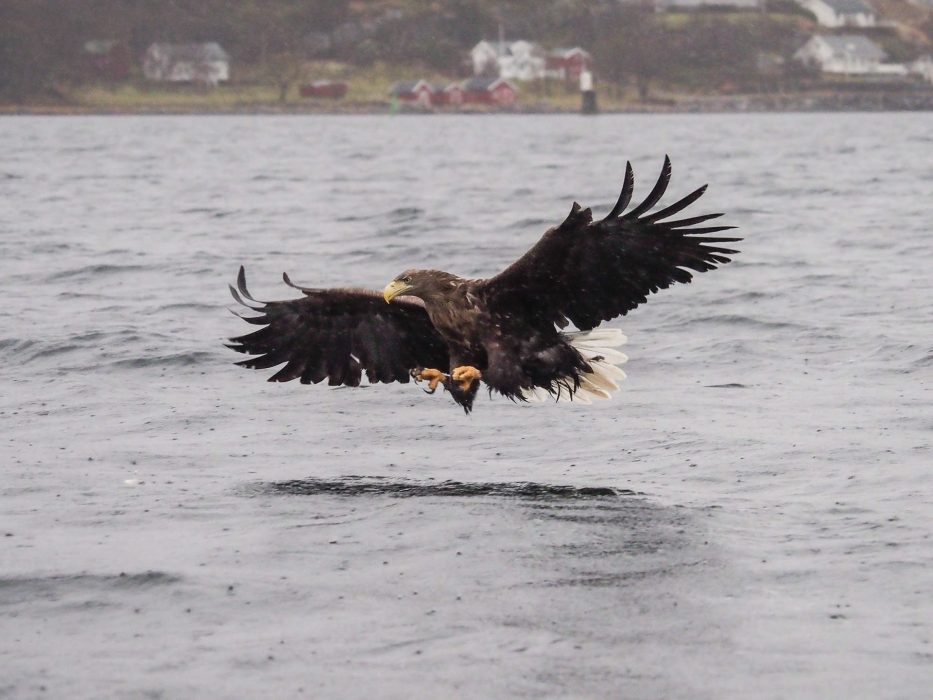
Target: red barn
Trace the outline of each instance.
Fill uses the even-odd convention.
[[[445,103],[451,105],[461,105],[464,101],[464,88],[458,83],[452,83],[445,88],[444,88],[443,92],[445,96]]]
[[[464,102],[471,103],[509,105],[514,104],[517,94],[517,88],[504,78],[478,76],[466,81],[462,84]]]
[[[344,97],[348,90],[348,83],[325,80],[321,80],[300,86],[300,95],[303,97],[310,97],[332,99],[340,99]]]
[[[395,98],[402,101],[418,104],[425,107],[429,107],[433,105],[435,101],[435,88],[422,79],[417,81],[404,81],[395,84],[390,91],[390,95]]]
[[[432,104],[437,105],[449,105],[456,106],[464,103],[464,92],[462,87],[457,83],[452,83],[448,85],[437,84],[433,86]]]
[[[575,85],[579,80],[580,74],[585,70],[592,70],[592,56],[586,51],[578,47],[566,49],[556,49],[550,52],[546,59],[546,71],[548,77],[565,81]]]

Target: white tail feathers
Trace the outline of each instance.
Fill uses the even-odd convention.
[[[619,388],[617,382],[626,379],[626,373],[615,365],[625,364],[628,358],[625,354],[613,349],[625,343],[628,338],[618,329],[596,329],[589,331],[583,331],[564,333],[570,343],[585,358],[593,371],[581,376],[579,388],[572,394],[571,400],[578,403],[589,404],[595,399],[611,399],[611,392]],[[522,395],[525,400],[532,402],[538,402],[553,398],[560,398],[568,394],[555,395],[540,387],[523,390]]]

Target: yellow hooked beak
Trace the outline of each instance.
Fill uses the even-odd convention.
[[[392,299],[409,290],[413,287],[398,280],[392,280],[384,289],[383,295],[386,302],[389,303]]]

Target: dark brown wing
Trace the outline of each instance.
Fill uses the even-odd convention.
[[[693,277],[690,271],[703,272],[729,262],[729,255],[739,252],[717,244],[742,240],[707,235],[735,227],[727,226],[696,227],[696,225],[722,215],[717,213],[671,221],[664,221],[696,201],[707,190],[705,185],[675,203],[654,213],[648,213],[664,194],[671,175],[671,162],[666,156],[660,178],[645,200],[626,214],[635,185],[631,165],[627,164],[622,192],[617,203],[605,219],[593,223],[590,210],[574,204],[570,214],[560,226],[550,229],[533,248],[503,272],[481,284],[489,309],[505,313],[521,314],[537,321],[565,325],[568,320],[582,330],[591,329],[603,321],[625,314],[647,300],[647,296],[676,282],[689,283]]]
[[[250,323],[264,326],[257,331],[231,339],[229,347],[237,351],[258,356],[236,364],[255,369],[267,369],[286,362],[269,380],[280,382],[299,378],[302,383],[317,383],[327,379],[329,385],[359,386],[363,371],[370,382],[409,382],[409,371],[416,367],[447,368],[449,364],[447,347],[431,323],[422,303],[415,298],[399,298],[388,305],[379,293],[366,290],[302,288],[292,284],[287,275],[283,275],[285,282],[304,293],[305,297],[292,300],[261,302],[253,298],[247,290],[244,270],[241,266],[237,280],[237,288],[229,287],[235,299],[259,315],[240,317]]]

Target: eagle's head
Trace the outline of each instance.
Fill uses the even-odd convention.
[[[384,297],[387,303],[394,298],[402,295],[417,297],[425,301],[444,294],[449,291],[459,278],[448,273],[435,270],[410,269],[400,274],[384,288]]]

